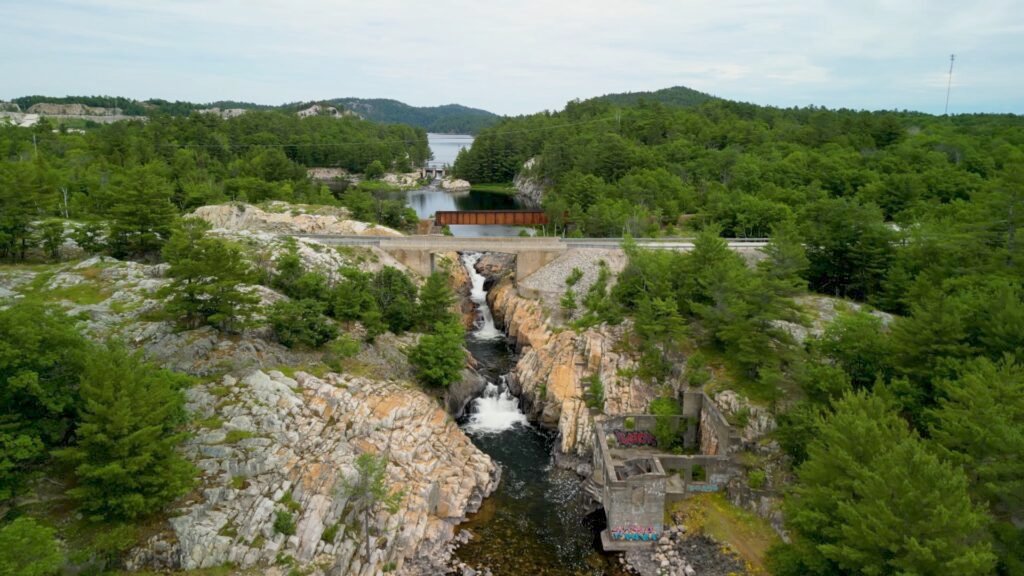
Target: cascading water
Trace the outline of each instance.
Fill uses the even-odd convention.
[[[480,396],[473,401],[468,419],[463,426],[464,430],[471,434],[490,433],[499,433],[518,425],[529,426],[528,417],[519,409],[519,400],[509,392],[505,375],[501,375],[497,382],[489,382]],[[471,280],[470,300],[476,305],[477,317],[474,330],[469,334],[470,338],[479,342],[496,342],[504,339],[504,334],[496,328],[490,308],[486,300],[485,279],[474,267],[483,255],[478,253],[463,254],[461,258]]]
[[[514,358],[506,337],[496,326],[486,299],[485,278],[474,269],[482,254],[464,254],[461,259],[471,280],[471,299],[478,309],[475,327],[467,336],[466,345],[476,359],[479,371],[489,381],[480,396],[474,399],[460,424],[476,445],[492,457],[502,469],[499,487],[464,525],[475,537],[456,551],[459,559],[469,565],[488,568],[496,576],[529,574],[556,576],[621,574],[617,566],[595,549],[595,526],[591,524],[579,499],[581,482],[574,472],[557,468],[553,463],[554,435],[532,426],[520,408],[519,400],[509,391],[506,375],[511,368]]]
[[[472,337],[478,340],[498,340],[503,338],[504,334],[496,328],[490,308],[486,300],[486,291],[484,287],[486,278],[476,270],[475,266],[483,255],[479,253],[467,253],[460,256],[471,280],[471,288],[470,299],[476,305],[477,313],[476,329],[471,333]]]

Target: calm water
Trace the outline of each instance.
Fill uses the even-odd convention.
[[[474,400],[461,425],[476,445],[491,456],[502,469],[501,482],[495,493],[485,500],[480,510],[461,526],[474,534],[475,539],[459,548],[456,555],[470,566],[488,566],[496,576],[543,575],[548,576],[619,575],[613,557],[600,553],[596,546],[597,526],[593,517],[585,516],[579,497],[582,480],[573,472],[557,468],[553,461],[554,436],[531,425],[519,407],[519,402],[505,387],[503,377],[512,367],[513,357],[507,338],[495,326],[485,300],[484,279],[472,267],[480,255],[466,254],[462,259],[473,282],[471,297],[478,309],[477,327],[467,337],[467,346],[479,363],[480,371],[490,383],[482,395]]]
[[[427,218],[439,211],[472,210],[500,210],[515,209],[520,207],[514,197],[510,195],[476,190],[457,193],[447,192],[435,186],[431,186],[424,188],[398,193],[390,197],[397,199],[405,198],[407,204],[415,209],[419,218]],[[435,158],[432,163],[452,165],[460,149],[472,146],[473,137],[469,135],[428,134],[428,141]],[[513,226],[479,226],[457,225],[450,227],[453,235],[458,236],[517,236],[522,228]]]
[[[458,153],[461,149],[470,147],[473,143],[474,137],[470,135],[460,135],[428,133],[428,142],[434,157],[432,163],[439,165],[452,165],[454,162]]]

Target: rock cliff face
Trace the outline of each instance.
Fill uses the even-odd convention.
[[[207,221],[215,228],[230,230],[243,230],[295,234],[330,234],[372,236],[403,236],[400,232],[387,227],[369,224],[347,218],[347,212],[338,212],[329,214],[313,213],[303,213],[300,207],[282,205],[280,212],[269,212],[248,204],[235,203],[199,207],[192,215]]]
[[[532,158],[525,162],[522,168],[514,178],[513,183],[517,191],[517,197],[526,207],[539,208],[546,188],[546,183],[533,175],[533,169],[536,164],[536,158]]]
[[[594,416],[584,400],[588,385],[584,379],[597,374],[604,387],[603,413],[611,415],[632,412],[645,412],[654,394],[648,385],[629,375],[636,369],[636,362],[616,346],[627,327],[600,326],[578,334],[571,330],[552,331],[539,302],[520,297],[510,279],[504,279],[488,293],[488,299],[496,320],[502,324],[520,352],[520,357],[510,378],[515,390],[523,396],[524,405],[530,416],[546,427],[557,428],[560,434],[560,449],[564,454],[585,457],[593,448],[592,425]]]
[[[299,372],[293,380],[278,372],[254,372],[241,380],[230,377],[188,390],[189,408],[199,424],[184,450],[202,471],[201,489],[183,503],[170,520],[168,529],[152,538],[132,555],[129,568],[150,567],[192,569],[232,563],[241,568],[270,566],[290,556],[305,573],[362,576],[380,574],[389,563],[405,574],[434,573],[456,526],[496,487],[499,471],[491,459],[477,449],[433,399],[409,385],[330,374],[321,379]],[[390,489],[405,491],[398,514],[373,514],[370,529],[372,555],[367,562],[358,511],[338,487],[340,479],[354,475],[354,461],[360,453],[377,453],[388,459],[387,474]],[[291,515],[295,524],[295,535],[282,534],[274,525],[279,514]]]

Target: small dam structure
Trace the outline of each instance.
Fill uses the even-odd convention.
[[[682,400],[682,414],[678,416],[656,416],[648,414],[627,414],[598,418],[594,425],[593,472],[584,489],[594,508],[604,508],[608,527],[600,534],[604,551],[622,551],[654,545],[663,532],[665,507],[692,494],[723,491],[730,480],[742,472],[740,466],[732,460],[731,451],[740,444],[739,434],[728,423],[713,401],[702,391],[685,391]],[[658,447],[654,431],[660,420],[662,426],[668,425],[683,442],[683,454],[669,452],[667,447]]]

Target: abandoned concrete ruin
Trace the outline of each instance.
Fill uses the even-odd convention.
[[[596,418],[594,428],[593,473],[585,488],[594,506],[604,508],[608,528],[600,535],[605,551],[618,551],[653,545],[662,534],[666,506],[695,493],[717,492],[724,490],[730,479],[742,471],[730,454],[740,446],[739,434],[729,424],[712,400],[703,391],[686,391],[683,395],[681,416],[660,416],[683,441],[682,453],[674,453],[658,447],[654,431],[658,417],[647,414],[631,414]]]

